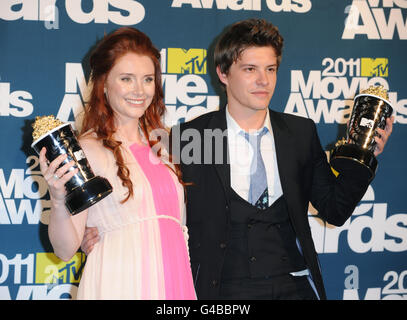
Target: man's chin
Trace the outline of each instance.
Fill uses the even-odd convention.
[[[267,110],[268,106],[269,105],[259,105],[252,108],[260,111],[261,110]]]

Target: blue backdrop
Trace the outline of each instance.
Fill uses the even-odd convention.
[[[401,0],[188,0],[69,0],[0,0],[0,299],[69,299],[75,297],[84,257],[80,252],[69,262],[62,262],[53,255],[47,234],[47,227],[50,203],[47,186],[39,171],[38,158],[31,148],[31,125],[36,116],[53,114],[63,121],[74,121],[87,96],[89,73],[88,57],[91,48],[104,34],[124,25],[131,25],[147,33],[162,53],[163,84],[168,112],[164,122],[169,126],[215,109],[225,102],[214,71],[212,56],[215,40],[227,25],[239,20],[252,17],[266,18],[278,26],[285,39],[285,46],[276,89],[270,108],[307,117],[315,121],[323,145],[327,150],[342,136],[352,108],[354,95],[370,85],[382,85],[388,90],[395,116],[394,130],[383,154],[379,156],[379,168],[375,179],[351,218],[341,227],[335,228],[320,221],[312,207],[309,211],[309,219],[320,260],[329,299],[407,299],[407,196],[405,188],[406,175],[407,94],[405,90],[407,69],[405,58],[407,50],[407,0]]]

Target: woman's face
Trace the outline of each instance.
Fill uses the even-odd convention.
[[[109,73],[106,79],[104,88],[107,100],[114,112],[116,121],[118,126],[125,124],[130,121],[138,120],[144,113],[151,103],[155,93],[155,70],[153,62],[150,57],[133,53],[128,53],[117,60],[115,64]]]

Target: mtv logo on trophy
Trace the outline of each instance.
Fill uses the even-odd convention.
[[[332,168],[339,172],[342,170],[351,170],[356,168],[365,177],[369,179],[373,179],[376,173],[377,167],[377,160],[374,154],[376,143],[374,138],[377,134],[375,129],[379,128],[384,129],[386,125],[386,119],[392,116],[393,109],[388,99],[387,91],[381,86],[372,86],[364,90],[354,98],[354,105],[348,127],[347,132],[347,137],[337,142],[334,148],[331,152],[330,161]],[[363,169],[362,171],[358,167]]]
[[[60,167],[72,160],[75,160],[75,166],[69,169],[74,171],[74,167],[79,168],[78,173],[73,176],[65,185],[67,192],[65,199],[65,204],[69,212],[73,215],[77,214],[101,200],[112,192],[112,187],[108,180],[102,177],[95,176],[81,147],[74,133],[72,126],[68,123],[64,123],[52,116],[45,116],[41,117],[37,117],[33,127],[33,142],[31,146],[38,154],[44,146],[47,150],[46,155],[47,160],[51,162],[61,154],[67,154],[67,158],[61,163]]]

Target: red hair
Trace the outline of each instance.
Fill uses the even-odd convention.
[[[127,196],[122,202],[127,201],[133,194],[133,184],[129,177],[129,170],[125,165],[120,147],[122,143],[112,138],[116,130],[114,119],[114,114],[106,99],[104,92],[104,86],[107,76],[119,58],[130,52],[150,57],[153,62],[155,71],[155,94],[150,105],[139,120],[139,124],[151,148],[155,143],[155,141],[150,141],[150,132],[155,129],[164,129],[161,119],[165,111],[165,106],[163,100],[164,95],[161,83],[160,53],[146,34],[134,28],[128,27],[123,27],[105,36],[93,51],[90,57],[91,79],[93,85],[89,101],[85,109],[85,113],[81,130],[81,135],[89,131],[95,132],[98,139],[102,140],[104,147],[112,151],[118,167],[117,173],[123,184],[129,190]],[[174,164],[175,170],[170,167],[169,168],[174,171],[181,183],[181,173],[178,165]]]

